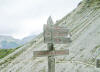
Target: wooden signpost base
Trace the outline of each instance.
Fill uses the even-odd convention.
[[[48,56],[48,72],[55,72],[55,60],[54,56]],[[48,43],[47,46],[48,44],[48,50],[50,51],[54,51],[55,50],[52,43]]]

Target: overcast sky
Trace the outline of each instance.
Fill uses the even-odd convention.
[[[73,10],[73,9],[77,7],[77,4],[82,0],[0,0],[0,35],[9,35],[20,39],[31,34],[38,34],[42,31],[43,25],[44,24],[46,24],[47,19],[49,16],[53,16],[52,17],[54,21],[54,22],[59,19],[60,19],[64,16],[66,15]]]

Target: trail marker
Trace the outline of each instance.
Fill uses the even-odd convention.
[[[70,43],[71,41],[70,36],[69,29],[65,27],[57,26],[53,25],[53,22],[51,17],[49,17],[47,21],[47,25],[44,25],[44,34],[43,32],[44,38],[44,43],[47,43],[48,50],[46,51],[34,51],[34,55],[35,57],[39,57],[48,56],[48,72],[55,72],[55,60],[54,56],[63,55],[68,55],[69,54],[69,50],[55,50],[54,46],[52,45],[57,44],[61,44]]]

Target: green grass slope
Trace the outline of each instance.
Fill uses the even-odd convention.
[[[0,49],[0,59],[4,58],[6,56],[16,50],[17,49]]]

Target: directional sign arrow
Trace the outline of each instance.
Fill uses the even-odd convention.
[[[64,55],[68,55],[69,54],[69,50],[58,50],[54,51],[34,51],[34,56],[37,57],[49,56],[53,56]]]

